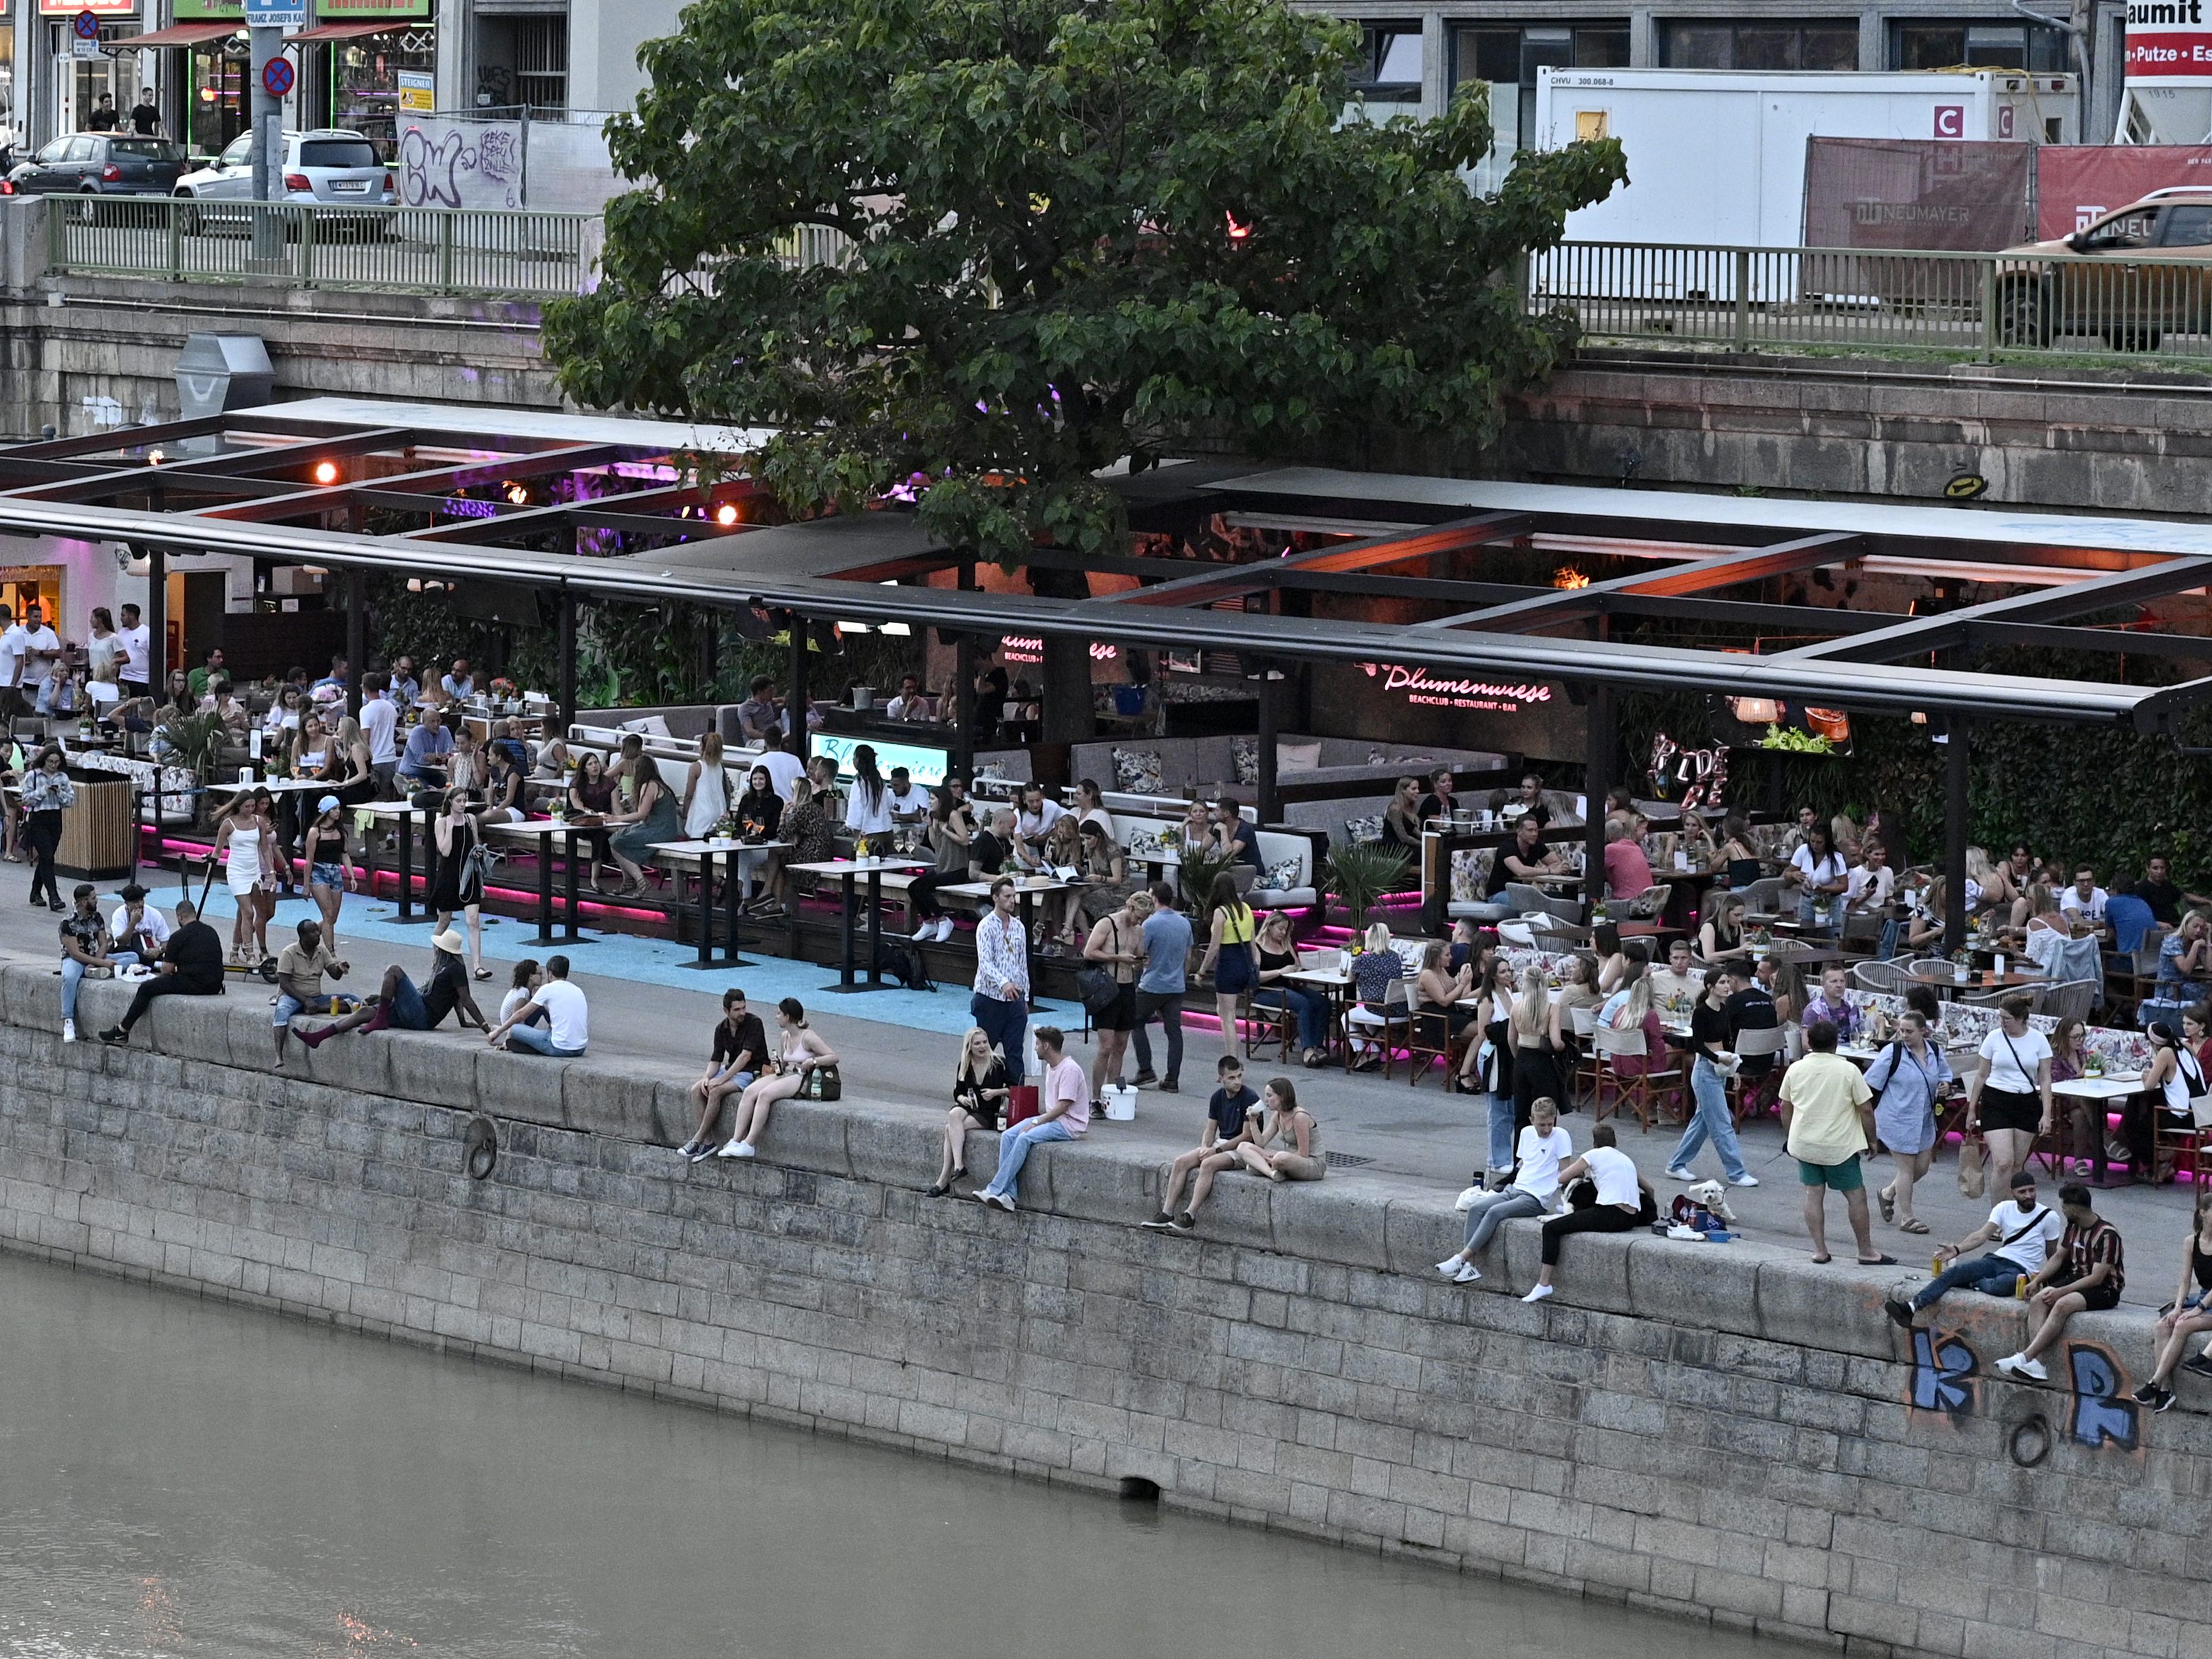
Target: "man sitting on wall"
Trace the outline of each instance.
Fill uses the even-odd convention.
[[[142,981],[121,1023],[100,1033],[102,1042],[114,1045],[127,1044],[132,1027],[143,1018],[156,999],[173,995],[210,996],[223,993],[224,954],[221,939],[213,928],[198,919],[197,907],[189,900],[180,899],[174,908],[178,924],[163,951],[154,978]]]
[[[1087,1133],[1090,1119],[1090,1087],[1082,1063],[1065,1054],[1065,1035],[1059,1027],[1038,1026],[1034,1034],[1036,1051],[1044,1070],[1039,1115],[1001,1132],[998,1168],[991,1182],[975,1194],[979,1201],[1012,1212],[1018,1176],[1033,1146],[1042,1142],[1077,1139]]]

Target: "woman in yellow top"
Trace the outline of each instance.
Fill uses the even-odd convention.
[[[1225,1054],[1237,1059],[1238,1001],[1257,983],[1256,920],[1251,908],[1240,896],[1234,877],[1225,870],[1216,876],[1210,896],[1212,921],[1208,944],[1199,969],[1200,979],[1212,973]]]

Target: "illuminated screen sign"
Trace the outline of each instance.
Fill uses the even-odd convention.
[[[823,732],[814,733],[812,752],[817,756],[827,756],[836,760],[841,781],[853,780],[852,752],[865,744],[875,749],[879,770],[887,777],[896,767],[907,768],[912,783],[928,787],[943,783],[949,768],[950,754],[945,749],[882,741],[872,738]]]

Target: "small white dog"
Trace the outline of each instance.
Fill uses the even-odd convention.
[[[1732,1224],[1735,1218],[1726,1200],[1724,1185],[1717,1180],[1709,1180],[1694,1184],[1688,1188],[1686,1195],[1693,1202],[1702,1206],[1720,1220]]]

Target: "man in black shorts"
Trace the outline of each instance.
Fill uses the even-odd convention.
[[[1997,1370],[2013,1377],[2047,1381],[2048,1372],[2038,1356],[2055,1345],[2073,1315],[2081,1310],[2108,1310],[2117,1306],[2124,1284],[2123,1242],[2117,1228],[2094,1212],[2088,1187],[2071,1182],[2061,1187],[2059,1195],[2067,1224],[2058,1249],[2028,1283],[2031,1304],[2043,1311],[2043,1321],[2027,1349],[1997,1361]]]

